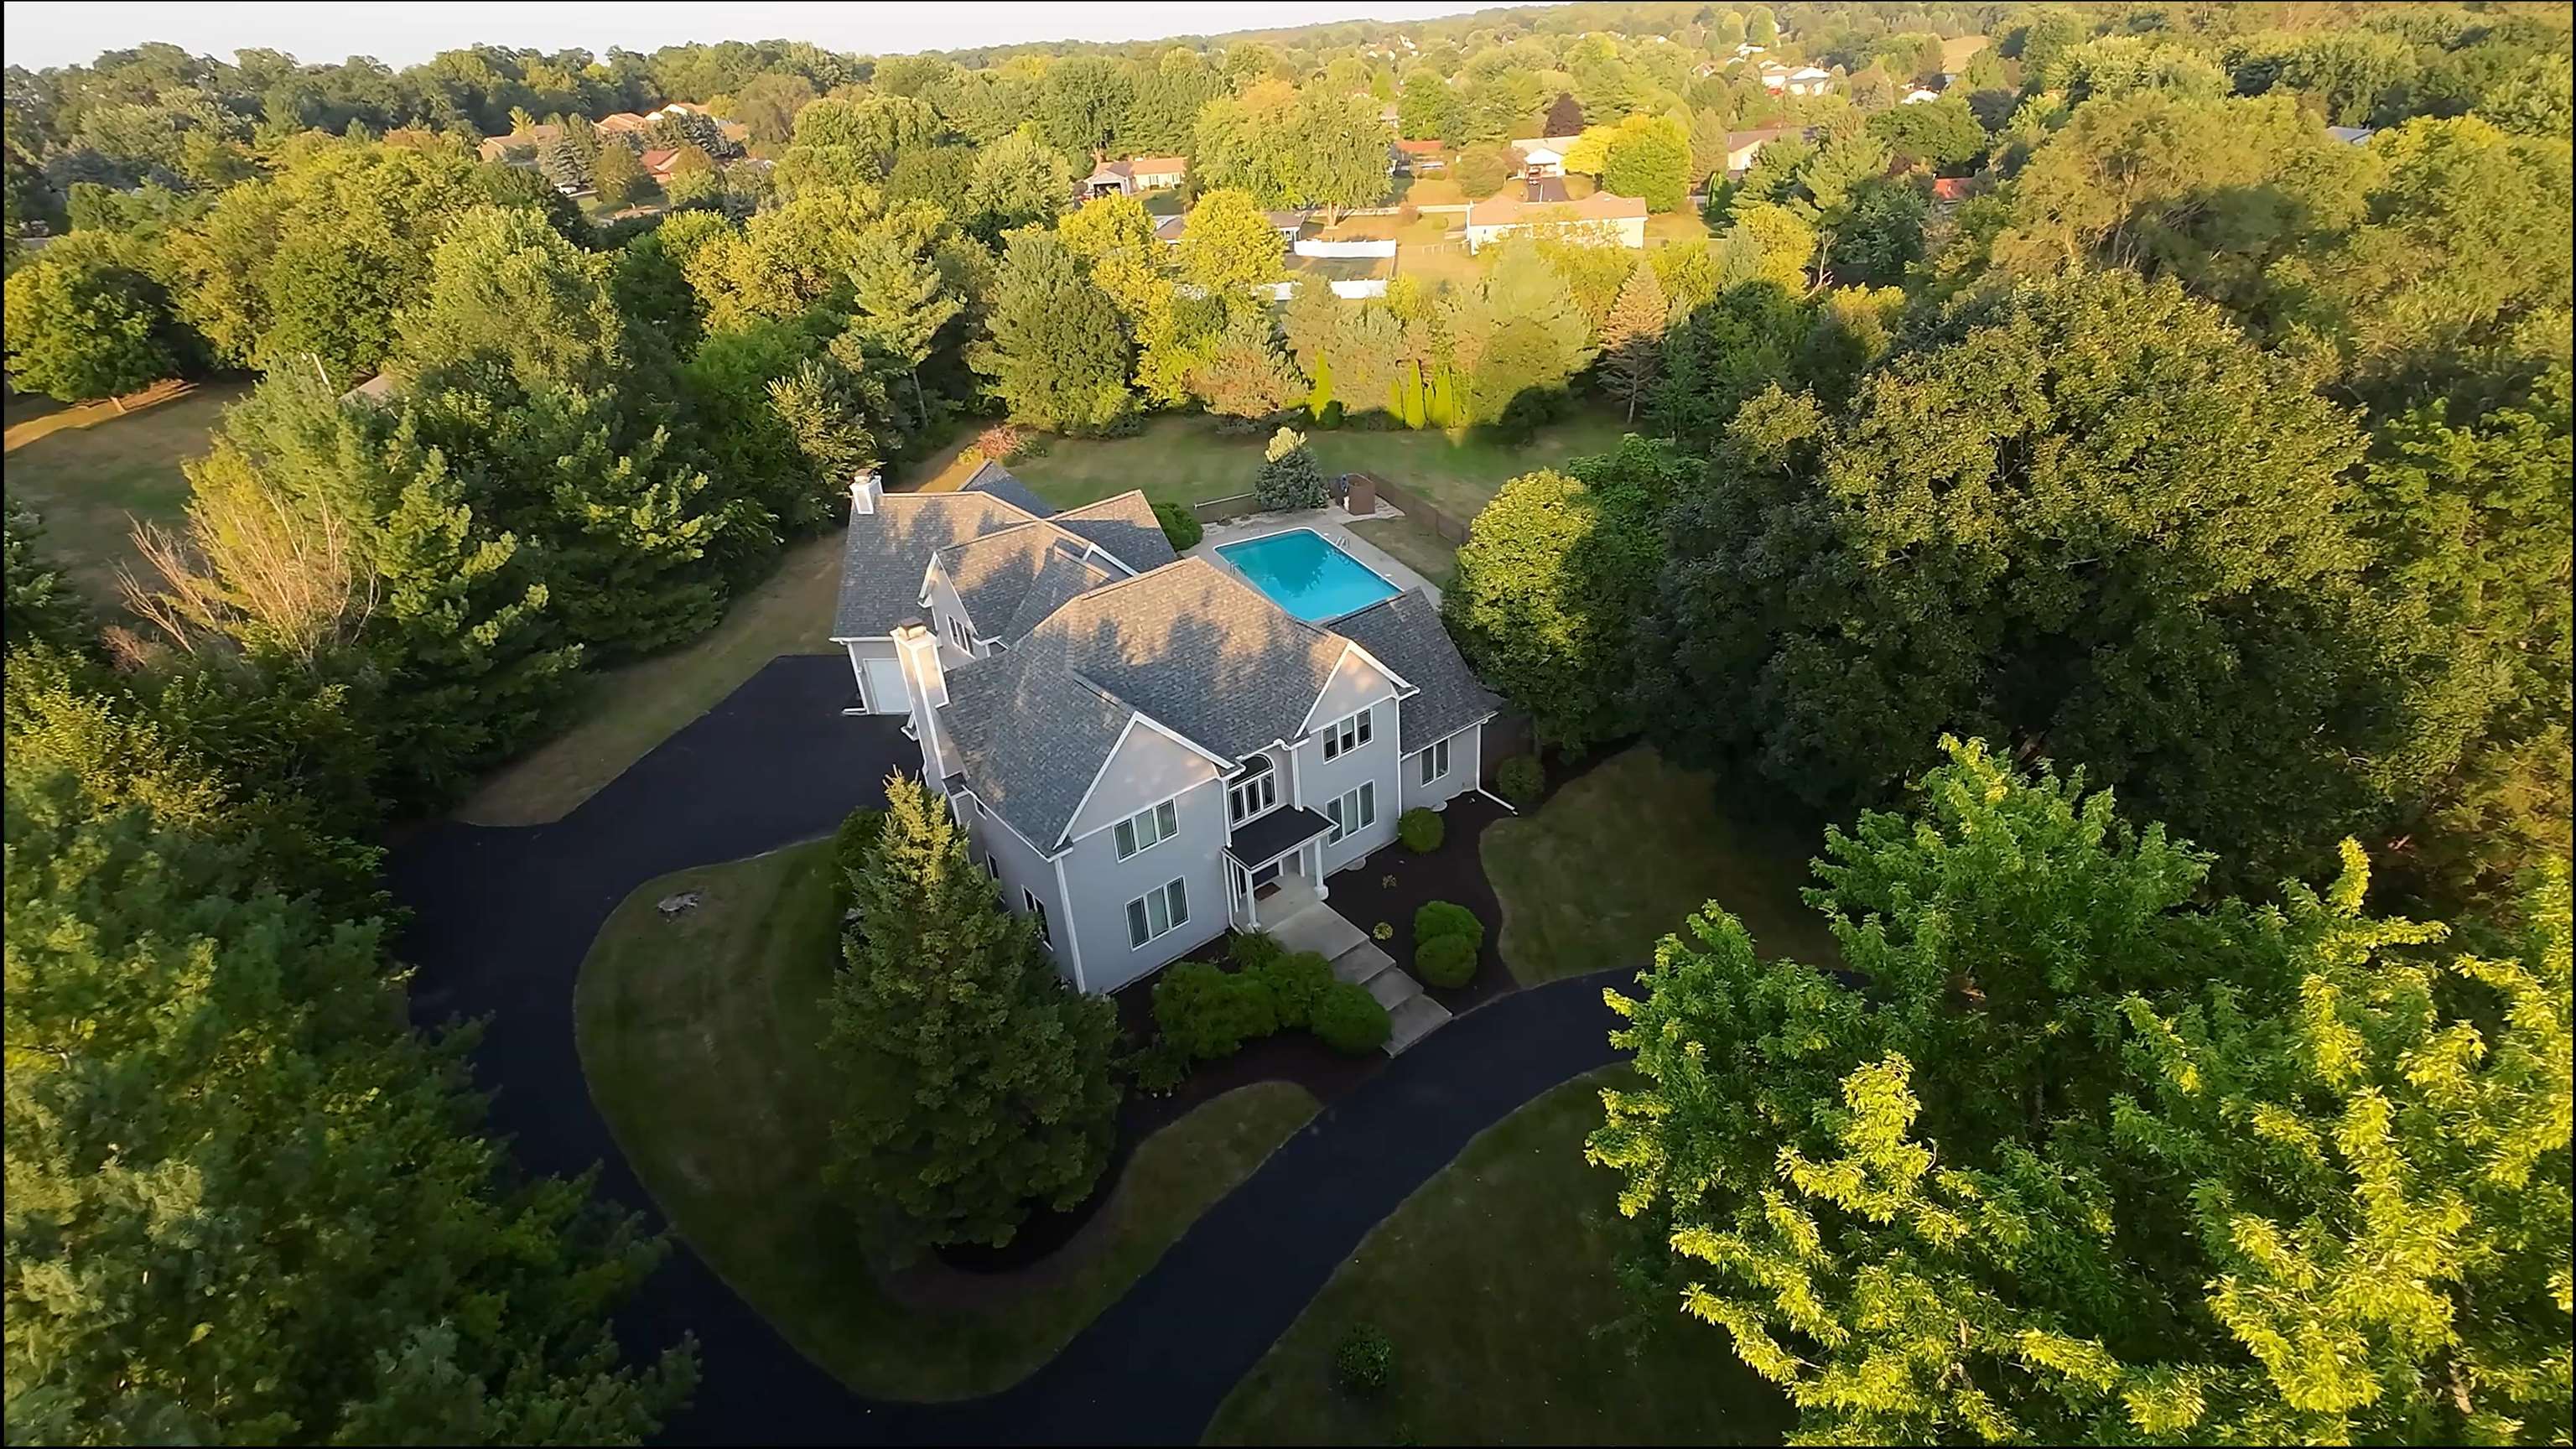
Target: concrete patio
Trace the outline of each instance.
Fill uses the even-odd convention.
[[[1329,961],[1336,979],[1361,985],[1389,1012],[1392,1031],[1383,1051],[1394,1057],[1452,1018],[1450,1012],[1426,994],[1421,986],[1363,932],[1323,901],[1316,901],[1270,925],[1269,934],[1291,952],[1311,951]]]

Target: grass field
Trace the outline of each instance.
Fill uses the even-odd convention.
[[[1614,1206],[1619,1177],[1582,1160],[1581,1141],[1603,1119],[1597,1091],[1620,1078],[1605,1072],[1567,1084],[1539,1098],[1482,1135],[1375,1230],[1220,1408],[1205,1437],[1216,1444],[1640,1444],[1777,1443],[1788,1422],[1786,1403],[1733,1357],[1722,1330],[1673,1316],[1649,1331],[1614,1278],[1613,1265],[1633,1234]],[[1362,1323],[1386,1333],[1394,1349],[1391,1382],[1375,1396],[1357,1398],[1334,1381],[1333,1353],[1345,1334]]]
[[[592,946],[576,988],[577,1039],[590,1091],[637,1173],[682,1236],[798,1349],[862,1394],[915,1401],[950,1399],[997,1391],[1036,1369],[1149,1268],[1190,1224],[1317,1111],[1315,1098],[1293,1083],[1259,1083],[1214,1099],[1140,1144],[1113,1197],[1065,1250],[1005,1284],[978,1280],[979,1307],[932,1309],[890,1297],[857,1244],[852,1216],[821,1180],[835,1087],[820,1057],[821,1007],[837,949],[823,841],[747,860],[684,872],[646,884],[615,911]],[[682,889],[703,893],[697,909],[666,921],[654,903]]]
[[[127,399],[122,415],[107,401],[66,408],[43,406],[39,399],[11,402],[5,469],[7,495],[43,516],[45,547],[86,595],[110,610],[120,605],[115,574],[137,561],[129,540],[135,522],[176,523],[190,494],[180,462],[204,455],[223,408],[246,393],[248,384],[224,382],[193,385],[172,381]]]
[[[1456,548],[1426,526],[1405,518],[1359,521],[1347,525],[1351,531],[1390,554],[1422,576],[1433,585],[1446,590],[1456,567]]]
[[[1205,417],[1164,417],[1150,421],[1134,436],[1091,440],[1056,439],[1042,453],[1011,463],[1010,470],[1061,506],[1074,506],[1140,487],[1154,501],[1192,502],[1251,490],[1267,435],[1224,433]],[[1438,430],[1307,430],[1310,446],[1327,474],[1361,470],[1424,492],[1441,509],[1472,519],[1503,481],[1526,472],[1615,448],[1626,426],[1607,414],[1586,412],[1544,428],[1527,445],[1507,445],[1479,432],[1457,442]]]
[[[1822,826],[1791,810],[1766,819],[1744,798],[1721,802],[1715,777],[1671,765],[1648,747],[1632,748],[1568,784],[1533,815],[1495,823],[1481,838],[1482,859],[1502,907],[1499,951],[1523,985],[1651,960],[1655,944],[1704,903],[1713,900],[1740,918],[1764,956],[1788,956],[1815,966],[1841,966],[1839,948],[1820,917],[1799,899],[1798,890],[1810,883],[1807,862],[1822,850]]]

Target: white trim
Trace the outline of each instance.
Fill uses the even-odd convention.
[[[1359,654],[1388,679],[1401,687],[1381,697],[1391,699],[1401,699],[1403,690],[1414,687],[1350,640],[1344,639],[1344,653],[1337,658],[1324,683],[1302,720],[1296,734],[1302,738],[1313,733],[1315,715],[1339,674],[1343,665],[1353,653]],[[1373,696],[1366,702],[1373,705],[1381,696]]]
[[[970,784],[957,792],[973,797],[980,813],[979,818],[991,820],[999,823],[1029,847],[1030,851],[1042,860],[1057,861],[1065,851],[1050,852],[1025,836],[999,811],[989,808]]]
[[[1114,761],[1130,735],[1140,723],[1209,761],[1217,768],[1220,781],[1234,767],[1222,758],[1140,711],[1131,709],[1128,720],[1111,749],[1104,756],[1072,813],[1068,817],[1055,849],[1062,852],[1077,841],[1098,833],[1099,826],[1078,836],[1072,835],[1072,825],[1080,819],[1105,776],[1108,765]]]
[[[1063,857],[1060,853],[1051,860],[1059,892],[1059,900],[1066,904],[1067,926],[1066,948],[1069,954],[1077,991],[1088,993],[1087,983],[1082,965],[1078,929],[1074,926],[1063,864]]]
[[[1106,828],[1113,832],[1113,852],[1119,861],[1131,860],[1176,837],[1179,832],[1177,802],[1179,795],[1155,803],[1113,822]],[[1114,832],[1119,826],[1128,825],[1148,818],[1152,819],[1153,838],[1137,844],[1131,849],[1119,852]],[[1161,815],[1167,809],[1173,813],[1173,823],[1168,829],[1162,824]],[[1131,839],[1141,837],[1142,831],[1131,830]]]

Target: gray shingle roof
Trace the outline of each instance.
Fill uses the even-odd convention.
[[[1055,516],[1053,522],[1100,545],[1138,574],[1169,564],[1177,557],[1142,491],[1130,492],[1065,511]]]
[[[1065,536],[1049,522],[1030,521],[938,550],[936,558],[980,636],[1000,638],[1000,630],[1016,615],[1028,593]]]
[[[852,515],[845,537],[842,571],[832,636],[837,639],[883,637],[902,621],[923,614],[918,595],[930,560],[938,550],[997,531],[1033,521],[1026,511],[991,492],[884,494],[874,513]]]
[[[1476,678],[1445,631],[1436,606],[1419,590],[1410,590],[1332,622],[1332,626],[1419,690],[1401,703],[1400,748],[1409,753],[1421,749],[1498,710],[1502,701]]]
[[[1003,623],[995,637],[1007,644],[1016,644],[1059,608],[1080,593],[1127,577],[1114,568],[1059,547],[1052,551],[1011,618]]]
[[[1041,496],[999,464],[988,460],[981,464],[961,487],[961,491],[980,492],[1005,499],[1033,516],[1041,519],[1053,517],[1057,510]]]
[[[1191,558],[1082,592],[1057,608],[1012,648],[950,669],[950,729],[977,795],[1041,848],[1054,848],[1133,711],[1140,711],[1217,754],[1233,759],[1298,732],[1345,650],[1342,637],[1295,619],[1266,597],[1202,559]]]

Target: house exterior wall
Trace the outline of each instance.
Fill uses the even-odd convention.
[[[1068,834],[1077,838],[1109,827],[1196,785],[1217,778],[1216,768],[1205,757],[1177,743],[1168,736],[1139,722],[1132,725],[1093,783],[1089,797],[1070,823]]]
[[[1571,240],[1596,240],[1605,244],[1614,241],[1625,248],[1640,249],[1645,243],[1645,217],[1626,217],[1592,220],[1535,222],[1517,221],[1494,225],[1472,224],[1465,229],[1471,254],[1512,235],[1533,233],[1543,229]]]
[[[1195,949],[1228,928],[1229,901],[1222,857],[1228,834],[1224,787],[1212,775],[1174,798],[1177,834],[1122,861],[1117,858],[1114,830],[1103,828],[1077,838],[1061,857],[1068,898],[1065,919],[1078,939],[1084,989],[1096,992],[1113,990]],[[1131,945],[1126,903],[1177,878],[1183,880],[1189,921],[1139,948]],[[1137,810],[1159,802],[1144,799]],[[1067,959],[1060,945],[1058,961]]]
[[[1391,685],[1369,708],[1372,718],[1372,740],[1328,761],[1323,758],[1321,733],[1310,733],[1295,744],[1296,764],[1306,807],[1327,814],[1327,804],[1367,780],[1375,782],[1376,819],[1372,825],[1321,846],[1323,874],[1328,877],[1393,839],[1402,796],[1396,770],[1401,757],[1398,737],[1399,723]],[[1354,710],[1318,711],[1316,725],[1319,730]]]
[[[957,648],[950,630],[951,620],[964,622],[970,638],[976,637],[976,621],[969,616],[944,571],[934,564],[929,572],[927,591],[930,599],[930,620],[933,632],[941,644],[943,662],[952,667],[974,656]]]
[[[1426,786],[1420,779],[1422,751],[1403,756],[1399,768],[1403,809],[1426,808],[1440,810],[1452,799],[1474,788],[1480,778],[1483,725],[1472,725],[1448,737],[1450,752],[1449,771]]]
[[[1060,972],[1067,981],[1075,981],[1074,957],[1068,941],[1073,922],[1057,884],[1053,864],[998,817],[982,807],[979,800],[967,806],[967,824],[978,864],[991,860],[995,866],[1005,907],[1017,915],[1029,916],[1023,890],[1035,895],[1045,908],[1050,938],[1050,949]]]

